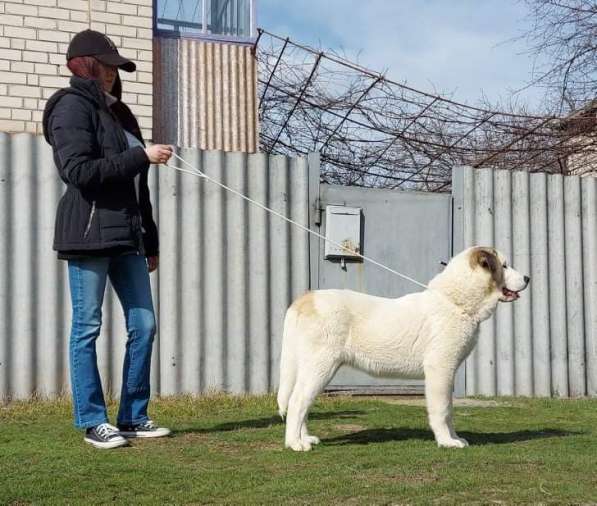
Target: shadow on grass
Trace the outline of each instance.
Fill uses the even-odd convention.
[[[415,439],[420,440],[434,440],[432,432],[428,430],[404,428],[378,429],[368,429],[330,438],[321,439],[323,443],[334,445],[365,444],[393,441],[399,441]],[[545,428],[537,431],[529,430],[501,433],[484,433],[458,432],[458,435],[464,438],[472,445],[507,444],[511,443],[558,437],[565,437],[584,433]]]
[[[200,433],[210,433],[232,431],[242,429],[252,429],[267,428],[276,425],[284,424],[284,420],[278,415],[271,417],[236,421],[219,424],[212,427],[204,428],[191,428],[174,431],[177,434]],[[356,410],[343,410],[345,411],[323,412],[314,412],[309,414],[309,420],[344,419],[351,419],[366,414],[366,411]]]

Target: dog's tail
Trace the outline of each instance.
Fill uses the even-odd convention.
[[[297,313],[291,306],[286,313],[283,330],[281,357],[280,361],[279,388],[277,398],[280,416],[284,419],[288,406],[289,400],[295,385],[297,373],[297,368],[294,337],[291,331],[291,327],[295,326],[297,321]]]

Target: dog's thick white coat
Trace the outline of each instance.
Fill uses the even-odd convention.
[[[306,451],[319,442],[318,438],[307,433],[306,422],[308,411],[316,396],[323,391],[341,364],[348,364],[375,375],[408,378],[425,378],[425,393],[430,425],[439,446],[464,447],[468,443],[456,435],[452,423],[452,394],[455,371],[474,346],[477,325],[493,313],[499,301],[513,301],[528,283],[528,279],[506,265],[504,257],[494,250],[486,248],[470,248],[452,259],[443,272],[432,279],[427,290],[393,299],[372,296],[348,290],[322,290],[310,292],[297,299],[287,311],[284,325],[278,398],[280,414],[286,417],[285,445],[297,451]]]

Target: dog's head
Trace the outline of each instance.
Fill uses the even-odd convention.
[[[502,302],[512,302],[516,300],[520,297],[519,293],[527,287],[530,280],[528,276],[522,274],[512,268],[503,255],[494,249],[481,247],[476,247],[468,250],[468,259],[473,275],[481,276],[487,285],[487,290],[498,294],[498,300]]]
[[[493,248],[483,247],[474,247],[466,250],[453,258],[447,265],[445,270],[432,281],[429,288],[436,288],[444,293],[457,304],[464,307],[469,314],[478,314],[482,320],[489,317],[499,302],[513,302],[520,297],[519,293],[527,287],[530,280],[528,276],[521,274],[510,266],[505,256]]]

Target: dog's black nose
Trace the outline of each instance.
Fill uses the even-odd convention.
[[[525,283],[528,284],[530,281],[530,277],[525,275],[524,278]]]

